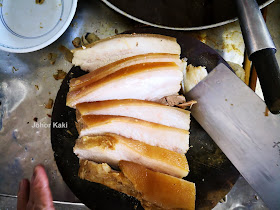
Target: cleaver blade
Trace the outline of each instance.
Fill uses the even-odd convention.
[[[271,114],[270,112],[266,115],[266,103],[260,98],[224,64],[219,64],[216,68],[211,71],[205,79],[200,82],[191,90],[185,94],[187,100],[195,100],[199,102],[192,107],[191,112],[193,116],[211,137],[247,181],[258,194],[270,209],[280,209],[280,116]]]

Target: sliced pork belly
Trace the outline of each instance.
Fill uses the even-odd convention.
[[[107,163],[98,164],[91,161],[80,160],[79,177],[86,180],[102,184],[110,188],[134,197],[140,201],[144,209],[155,209],[159,210],[168,209],[180,209],[193,210],[195,207],[195,184],[190,182],[157,172],[152,171],[138,164],[131,162],[121,161],[120,164],[122,171],[120,172],[113,170]]]
[[[78,103],[107,100],[118,99],[137,99],[153,101],[157,100],[167,95],[176,94],[180,89],[180,83],[182,80],[182,73],[179,69],[179,67],[176,63],[168,62],[161,63],[146,63],[130,66],[122,69],[97,81],[74,91],[70,91],[67,96],[67,100],[66,104],[71,107],[75,107]]]
[[[79,170],[78,175],[81,179],[84,179],[93,182],[102,184],[108,187],[113,189],[131,196],[137,197],[139,193],[135,191],[135,190],[132,184],[123,174],[123,173],[112,169],[107,163],[98,164],[92,161],[84,160],[80,160],[80,166]]]
[[[181,49],[175,38],[161,35],[147,34],[124,34],[110,37],[93,43],[83,48],[74,49],[72,62],[76,66],[80,66],[84,70],[93,70],[122,59],[133,56],[142,54],[153,53],[163,53],[176,54],[180,55]]]
[[[154,146],[149,145],[142,142],[126,138],[118,135],[112,134],[106,134],[101,136],[85,136],[78,139],[74,148],[74,153],[81,159],[85,159],[100,163],[106,162],[107,163],[115,168],[117,168],[120,160],[125,160],[135,162],[153,170],[172,175],[172,176],[181,177],[187,176],[189,170],[187,160],[184,154],[180,154],[166,149]]]
[[[145,121],[133,118],[120,116],[98,115],[89,115],[87,116],[82,116],[80,119],[77,127],[80,135],[80,137],[88,135],[100,135],[106,133],[112,133],[143,142],[149,144],[153,146],[157,146],[174,151],[180,153],[184,153],[188,150],[189,138],[189,132],[186,130],[170,127],[163,125]]]
[[[91,72],[78,78],[75,78],[71,79],[70,84],[70,91],[76,90],[82,87],[90,84],[100,79],[121,69],[129,66],[138,64],[142,63],[157,62],[174,62],[181,66],[182,62],[180,59],[179,55],[174,54],[158,53],[150,53],[148,54],[138,55],[119,60],[113,63],[111,63],[103,67],[93,70],[95,69],[90,69]]]
[[[125,176],[127,178],[131,181],[136,191],[140,192],[142,199],[147,201],[151,203],[164,209],[184,209],[195,210],[195,194],[196,196],[195,188],[195,184],[190,182],[157,172],[152,171],[138,164],[131,162],[124,161],[120,161],[119,167]]]
[[[182,129],[189,130],[190,120],[190,112],[182,109],[168,106],[160,104],[153,102],[140,100],[130,99],[125,99],[123,100],[113,100],[84,103],[79,104],[76,106],[77,112],[77,117],[84,115],[115,115],[131,117],[151,122],[157,123],[168,126]]]

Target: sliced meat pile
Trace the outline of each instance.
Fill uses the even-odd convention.
[[[187,64],[180,60],[180,47],[174,38],[160,35],[144,34],[133,34],[131,35],[117,35],[94,43],[73,51],[73,63],[90,73],[71,80],[66,102],[69,107],[76,108],[77,121],[76,126],[79,133],[79,137],[73,150],[80,160],[79,177],[94,182],[100,183],[109,187],[137,198],[145,209],[195,209],[195,184],[180,178],[187,176],[189,169],[185,154],[189,148],[189,138],[190,112],[170,105],[186,104],[184,97],[178,95],[183,77],[183,70]]]

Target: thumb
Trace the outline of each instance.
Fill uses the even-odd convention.
[[[31,178],[30,190],[29,201],[27,207],[28,210],[30,206],[33,209],[43,209],[45,208],[50,209],[54,209],[53,205],[53,201],[51,191],[50,191],[48,178],[44,168],[42,165],[37,165],[34,170],[32,180]]]

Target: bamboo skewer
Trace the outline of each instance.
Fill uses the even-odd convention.
[[[248,57],[247,53],[245,52],[244,64],[245,76],[245,84],[249,86],[251,70],[251,62]]]
[[[250,88],[254,91],[256,90],[257,79],[258,79],[257,73],[255,68],[252,64],[252,68],[250,78],[250,85],[249,83]]]

